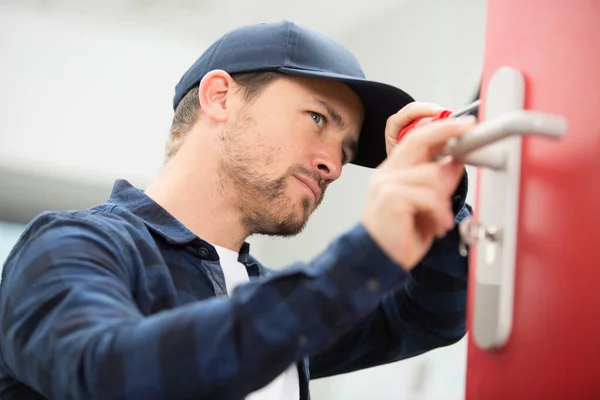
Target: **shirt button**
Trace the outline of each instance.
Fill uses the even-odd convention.
[[[209,250],[204,247],[201,247],[197,249],[197,253],[199,257],[204,258],[208,257],[209,255]]]
[[[380,288],[380,284],[379,280],[375,279],[371,279],[366,282],[366,289],[371,292],[374,292],[379,290]]]
[[[303,347],[307,345],[308,343],[308,337],[304,334],[300,334],[298,337],[298,345]]]

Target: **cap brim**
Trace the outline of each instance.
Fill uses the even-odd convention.
[[[352,164],[375,169],[386,157],[385,138],[385,129],[388,118],[410,103],[415,101],[410,95],[398,88],[387,84],[344,75],[304,70],[283,67],[276,70],[286,74],[319,78],[343,82],[353,89],[362,101],[365,112],[365,117],[358,144],[358,150]]]

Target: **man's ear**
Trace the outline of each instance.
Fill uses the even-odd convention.
[[[206,74],[201,81],[198,88],[199,92],[199,101],[203,114],[215,122],[225,122],[228,116],[227,101],[228,97],[233,93],[234,82],[232,77],[226,72],[222,70],[213,70]]]

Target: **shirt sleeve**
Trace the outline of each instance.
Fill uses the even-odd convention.
[[[47,398],[72,399],[239,398],[267,384],[293,362],[328,347],[341,335],[376,309],[385,295],[405,282],[409,275],[378,248],[360,224],[333,242],[328,249],[307,265],[299,264],[273,274],[269,278],[240,285],[229,298],[214,298],[193,303],[152,315],[143,315],[136,305],[137,286],[151,270],[135,267],[135,244],[127,234],[98,219],[84,220],[65,214],[40,218],[24,235],[5,266],[0,294],[0,308],[4,311],[0,320],[0,364],[7,373]]]
[[[389,363],[415,356],[437,348],[455,343],[465,336],[466,330],[466,322],[468,259],[459,254],[459,234],[456,228],[443,238],[436,240],[424,258],[410,273],[410,278],[405,281],[401,288],[385,296],[376,310],[364,318],[351,331],[344,335],[329,348],[310,358],[310,372],[313,379],[331,376]],[[465,204],[456,216],[457,224],[471,214],[471,207]]]

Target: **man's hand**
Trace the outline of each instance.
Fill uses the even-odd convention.
[[[435,238],[444,236],[454,225],[454,216],[451,205],[451,198],[463,173],[463,164],[449,158],[436,161],[431,161],[443,148],[447,140],[454,137],[459,137],[475,124],[475,118],[459,119],[450,118],[433,122],[415,129],[398,144],[389,142],[392,148],[387,158],[376,170],[371,179],[367,200],[362,222],[373,239],[390,258],[408,270],[412,269],[427,252]],[[386,141],[392,138],[391,132],[397,132],[416,117],[427,115],[423,110],[431,110],[430,115],[435,115],[439,110],[430,105],[416,104],[404,113],[400,112],[389,120],[386,130]]]
[[[447,109],[431,103],[413,102],[402,108],[401,110],[389,117],[386,126],[385,133],[386,153],[389,156],[398,143],[398,136],[401,130],[415,120],[424,117],[435,117],[441,112]]]

